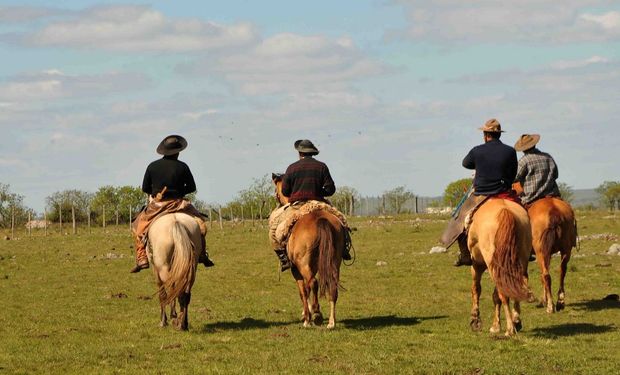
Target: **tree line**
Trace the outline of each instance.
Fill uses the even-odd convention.
[[[13,224],[25,223],[28,219],[36,217],[54,222],[70,222],[74,217],[76,222],[83,223],[87,221],[98,224],[107,223],[129,223],[140,211],[147,201],[147,197],[138,186],[102,186],[95,193],[73,189],[54,192],[45,199],[45,211],[37,215],[33,209],[25,206],[23,195],[12,192],[9,185],[0,183],[0,227],[9,227]],[[420,210],[419,197],[403,185],[384,191],[382,195],[374,197],[363,197],[355,188],[348,186],[339,186],[336,193],[329,198],[333,205],[347,215],[371,215],[411,213],[423,212],[423,208],[431,206],[440,206],[455,207],[472,184],[472,178],[464,178],[448,184],[440,201],[425,200]],[[274,194],[274,187],[269,174],[258,178],[254,178],[249,186],[241,191],[229,202],[223,205],[215,203],[209,204],[197,198],[195,192],[186,197],[203,213],[228,220],[241,219],[253,219],[264,220],[277,205]],[[610,210],[620,209],[620,181],[604,181],[596,190],[600,196],[602,205]],[[565,183],[558,183],[564,199],[570,202],[573,196],[573,189]]]

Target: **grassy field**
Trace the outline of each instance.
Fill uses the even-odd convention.
[[[481,305],[483,332],[475,333],[469,329],[470,295],[470,275],[468,267],[453,268],[456,248],[445,254],[429,254],[446,221],[424,216],[391,219],[369,218],[352,219],[357,260],[353,266],[342,268],[342,281],[347,290],[340,293],[336,330],[328,331],[324,326],[304,329],[300,322],[301,305],[291,274],[277,275],[275,257],[268,244],[266,228],[250,225],[212,229],[207,239],[216,267],[208,270],[200,266],[190,305],[190,332],[158,328],[159,312],[152,272],[127,273],[133,263],[131,239],[126,228],[95,229],[90,235],[81,229],[77,236],[54,234],[45,237],[38,231],[30,239],[20,230],[21,239],[0,241],[0,373],[294,373],[396,374],[407,373],[488,374],[592,374],[617,373],[620,366],[620,302],[602,300],[607,294],[620,293],[620,257],[604,254],[615,240],[602,236],[584,240],[568,266],[566,310],[551,316],[535,304],[524,304],[522,313],[524,328],[514,339],[488,333],[492,314],[491,285],[488,275],[483,279]],[[604,212],[578,213],[581,236],[607,233],[620,236],[620,217],[606,217]],[[542,292],[536,263],[530,263],[531,287],[537,296]],[[553,258],[553,290],[557,290],[557,258]],[[328,302],[323,300],[323,313],[328,314]]]

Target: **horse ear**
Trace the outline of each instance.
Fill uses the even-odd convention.
[[[280,173],[272,173],[272,180],[274,183],[279,181],[282,180],[282,176],[284,176]]]

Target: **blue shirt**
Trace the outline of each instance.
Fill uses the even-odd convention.
[[[474,147],[463,160],[462,165],[468,169],[475,169],[476,172],[473,184],[475,195],[492,195],[511,190],[513,181],[515,180],[518,165],[516,152],[513,147],[504,144],[498,139],[494,139],[481,145]]]

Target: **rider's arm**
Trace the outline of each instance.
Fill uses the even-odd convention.
[[[322,189],[323,191],[324,196],[330,196],[334,194],[336,190],[335,184],[330,174],[329,170],[327,166],[325,166],[323,173]]]
[[[528,168],[527,167],[527,163],[525,162],[525,158],[521,158],[518,163],[518,167],[514,182],[519,182],[523,185],[525,178],[526,177]]]
[[[473,154],[473,148],[465,157],[462,162],[462,166],[468,169],[474,169],[476,168],[474,155]]]
[[[152,193],[152,183],[150,173],[148,169],[147,167],[147,169],[144,176],[142,186],[142,191],[149,195],[153,194]]]
[[[186,166],[186,170],[183,183],[184,183],[183,189],[184,187],[183,195],[189,194],[196,191],[196,186],[195,181],[189,167]]]

